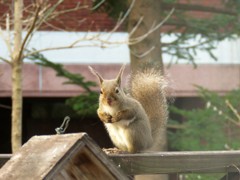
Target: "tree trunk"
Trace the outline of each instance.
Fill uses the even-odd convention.
[[[163,74],[164,67],[163,66],[161,46],[160,35],[160,28],[159,28],[153,32],[142,41],[134,45],[130,45],[131,61],[131,69],[133,72],[137,70],[141,69],[147,66],[154,68],[161,71],[161,74]],[[143,17],[143,21],[136,30],[132,37],[132,38],[142,36],[148,32],[155,23],[155,26],[161,22],[160,12],[161,8],[161,0],[156,1],[154,0],[136,0],[130,15],[129,13],[128,28],[128,32],[130,33],[137,23],[141,17]],[[166,132],[162,134],[165,139],[161,146],[160,150],[167,150],[167,141]],[[135,56],[138,55],[145,54],[145,56]],[[129,4],[133,1],[129,0]]]
[[[12,64],[12,132],[11,136],[12,146],[12,150],[13,154],[15,152],[21,147],[22,143],[22,66],[21,62],[20,62],[16,60]]]
[[[148,66],[157,70],[161,72],[162,76],[164,73],[164,68],[163,66],[162,55],[160,37],[160,28],[158,28],[150,34],[143,40],[138,43],[129,46],[130,50],[130,54],[131,60],[130,65],[133,72],[144,68]],[[129,35],[141,18],[144,18],[139,26],[129,38],[130,40],[139,37],[146,35],[152,28],[157,26],[162,21],[160,16],[161,12],[161,0],[136,0],[132,10],[129,15],[128,24],[128,30]],[[167,134],[166,127],[161,128],[161,142],[159,146],[155,151],[167,151]],[[135,177],[135,179],[139,180],[139,179],[143,180],[147,179],[148,180],[152,180],[156,179],[160,180],[164,180],[168,179],[168,175],[140,175]],[[128,0],[129,4],[131,4],[132,0]]]
[[[12,64],[12,127],[11,136],[12,150],[13,154],[15,152],[21,147],[22,143],[22,59],[20,51],[22,42],[22,16],[23,4],[23,0],[15,0],[14,3],[14,48],[13,52],[11,66]]]
[[[158,28],[143,40],[136,44],[128,46],[130,47],[131,65],[131,69],[134,71],[140,68],[140,69],[144,66],[149,65],[155,68],[159,69],[163,72],[163,68],[162,55],[160,37],[160,28]],[[132,10],[129,15],[128,24],[128,32],[130,33],[137,23],[138,23],[139,19],[143,18],[142,22],[130,38],[131,39],[142,36],[146,34],[151,30],[153,26],[155,26],[161,22],[160,12],[161,8],[161,0],[136,0]],[[133,1],[129,0],[129,4]]]

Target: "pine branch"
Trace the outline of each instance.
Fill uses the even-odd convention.
[[[177,3],[167,3],[163,2],[162,5],[163,10],[169,10],[173,8],[175,8],[177,10],[194,11],[199,11],[203,12],[216,13],[229,15],[236,16],[237,14],[237,12],[232,10],[220,8],[210,7],[195,4]]]
[[[32,60],[37,64],[41,65],[42,66],[49,67],[53,69],[57,72],[57,76],[65,77],[69,80],[63,83],[66,84],[73,84],[81,86],[86,92],[90,93],[94,92],[91,89],[91,87],[95,87],[96,86],[95,82],[89,81],[85,81],[85,78],[80,74],[75,74],[68,71],[64,68],[62,64],[56,63],[54,63],[50,61],[41,54],[37,53],[33,54],[29,57],[28,58]]]

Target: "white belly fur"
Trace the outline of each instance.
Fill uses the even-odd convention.
[[[128,126],[136,119],[134,118],[130,120],[122,120],[118,122],[112,123],[105,123],[105,127],[106,127],[111,138],[111,139],[113,142],[117,147],[121,147],[121,149],[127,150],[129,145],[128,136],[128,129],[127,125]]]

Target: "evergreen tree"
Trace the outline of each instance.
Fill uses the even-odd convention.
[[[196,65],[194,57],[196,56],[198,50],[207,52],[214,60],[217,60],[213,52],[213,51],[217,46],[219,41],[226,39],[231,39],[236,38],[239,34],[240,27],[239,22],[240,2],[232,0],[226,1],[222,1],[215,7],[205,5],[204,1],[199,1],[199,3],[193,2],[190,0],[184,3],[178,0],[162,0],[150,2],[142,0],[142,1],[126,0],[119,2],[112,0],[107,0],[95,11],[103,11],[108,13],[111,17],[116,18],[122,13],[127,11],[129,7],[128,3],[135,3],[129,14],[128,28],[126,31],[130,32],[135,24],[142,18],[143,18],[138,27],[137,31],[141,32],[143,36],[144,30],[141,29],[147,28],[150,29],[153,22],[158,23],[166,17],[171,9],[174,9],[174,12],[170,18],[160,27],[161,37],[168,36],[174,37],[171,42],[165,42],[161,40],[160,45],[156,46],[153,43],[148,49],[148,51],[151,47],[160,48],[159,52],[170,55],[172,58],[172,62],[176,63],[180,60],[184,60],[192,63]],[[150,39],[147,40],[154,43],[156,39],[160,39],[159,29],[156,29],[157,33]],[[136,49],[140,52],[131,53],[131,61],[135,61],[134,54],[140,54],[142,50],[140,47]],[[133,45],[137,46],[144,43],[144,41]],[[189,44],[190,40],[194,40],[195,44]],[[159,59],[153,58],[153,61],[158,61]],[[95,3],[99,3],[101,0],[96,0]],[[143,9],[138,9],[133,7],[140,7]],[[130,48],[134,49],[131,44]],[[144,33],[148,33],[146,29]],[[147,51],[146,49],[142,54]],[[149,6],[150,3],[153,6]],[[146,56],[147,59],[150,56]],[[137,16],[139,17],[132,17]]]

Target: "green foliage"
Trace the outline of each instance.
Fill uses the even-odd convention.
[[[176,3],[178,1],[176,0],[163,0],[163,2],[168,3]]]
[[[82,94],[75,97],[69,98],[66,102],[66,104],[70,106],[80,115],[96,116],[96,112],[98,105],[98,101],[99,94],[96,92],[91,92],[87,94]]]
[[[184,176],[184,179],[189,180],[215,180],[220,179],[225,175],[224,173],[220,173],[216,174],[212,173],[214,174],[188,174]]]
[[[64,119],[62,118],[68,115],[71,115],[71,118],[75,118],[79,117],[77,113],[69,106],[68,107],[65,103],[59,102],[50,102],[52,103],[46,102],[39,102],[37,103],[32,105],[31,118],[32,116],[33,120],[42,121],[46,121],[50,119]]]
[[[39,53],[37,53],[33,54],[29,57],[28,58],[33,61],[37,64],[42,66],[49,67],[53,69],[57,72],[57,76],[65,77],[69,80],[64,83],[67,84],[74,84],[80,86],[85,90],[88,92],[92,92],[90,88],[96,86],[96,83],[91,81],[85,81],[85,78],[80,74],[72,73],[64,69],[63,65],[58,63],[54,63],[50,61],[45,57],[41,54]]]
[[[72,107],[78,114],[83,115],[93,116],[96,115],[97,104],[98,100],[98,93],[91,90],[91,88],[96,86],[96,83],[91,81],[86,81],[84,77],[80,74],[78,74],[72,73],[65,69],[62,64],[56,63],[54,63],[50,61],[40,53],[36,53],[38,54],[34,54],[29,57],[28,58],[35,62],[37,64],[42,66],[49,67],[56,71],[57,75],[63,77],[67,78],[67,80],[64,84],[73,84],[77,85],[81,87],[85,90],[85,92],[75,97],[69,98],[66,102],[66,104]]]
[[[240,26],[238,22],[238,16],[236,16],[225,14],[215,14],[210,17],[206,18],[198,18],[192,17],[188,14],[183,11],[177,11],[176,16],[168,21],[169,24],[176,25],[172,30],[167,32],[167,36],[170,36],[173,32],[177,32],[181,31],[173,41],[165,44],[163,42],[163,53],[170,55],[172,58],[172,62],[176,63],[179,61],[186,60],[196,66],[194,61],[198,51],[202,51],[207,53],[212,59],[217,60],[216,56],[214,55],[213,51],[217,46],[219,42],[225,39],[232,39],[239,35],[240,30]]]
[[[102,0],[95,0],[93,3],[93,7],[97,7],[93,9],[95,10],[93,11],[98,12],[104,12],[108,14],[111,17],[115,19],[118,19],[120,15],[127,11],[127,0],[115,1],[117,0],[108,0],[103,2]]]
[[[195,59],[197,52],[202,51],[206,52],[213,60],[217,60],[213,50],[217,47],[219,41],[230,38],[234,38],[239,35],[240,29],[239,17],[238,13],[240,13],[240,5],[239,1],[229,0],[231,1],[222,2],[222,7],[220,8],[214,7],[209,7],[202,5],[191,4],[191,0],[189,0],[185,3],[180,3],[181,6],[177,6],[179,2],[175,0],[162,0],[162,9],[158,11],[163,20],[170,11],[170,7],[174,7],[175,9],[173,16],[163,25],[168,25],[168,31],[163,33],[162,37],[171,35],[174,33],[176,36],[176,32],[180,32],[174,40],[170,42],[162,42],[162,52],[165,54],[170,55],[172,63],[177,63],[184,60],[196,66]],[[121,13],[126,12],[128,7],[126,0],[122,1],[108,0],[103,1],[101,0],[95,0],[94,5],[101,4],[94,10],[97,12],[104,12],[108,13],[110,17],[117,19],[119,18]],[[196,12],[204,11],[208,14],[204,19],[198,16],[194,16],[192,12],[196,10]],[[196,9],[191,12],[191,5]],[[216,11],[211,13],[211,8],[212,8]],[[136,5],[139,1],[134,1]],[[195,40],[194,43],[191,44],[192,40]]]
[[[220,120],[219,122],[220,116],[214,113],[213,113],[211,109],[194,109],[190,111],[182,110],[172,107],[171,106],[171,111],[174,113],[184,116],[187,120],[188,121],[184,122],[185,127],[183,130],[180,130],[170,136],[170,141],[173,148],[181,150],[219,150],[224,148],[224,143],[226,142],[226,138],[222,132],[224,131],[223,127],[224,123]]]
[[[184,117],[184,121],[178,123],[184,126],[184,128],[177,131],[169,134],[170,145],[173,149],[180,150],[217,150],[236,149],[240,149],[239,132],[240,124],[240,120],[237,114],[239,115],[239,113],[234,112],[233,109],[239,112],[240,108],[240,89],[234,90],[230,92],[224,96],[220,96],[215,93],[200,87],[198,87],[200,95],[206,103],[206,107],[200,109],[185,110],[177,108],[172,106],[170,109],[171,112]],[[230,107],[230,106],[234,108],[232,109]],[[175,121],[175,123],[179,121]]]

